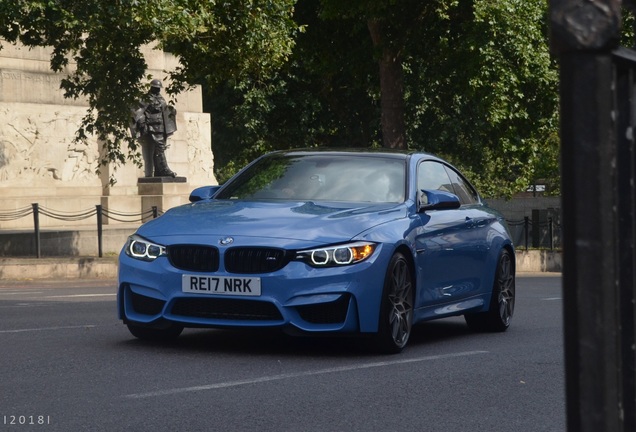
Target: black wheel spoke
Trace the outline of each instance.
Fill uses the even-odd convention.
[[[392,306],[391,330],[392,336],[396,344],[403,344],[410,333],[410,322],[409,315],[411,310],[408,300],[410,293],[411,286],[406,263],[403,261],[398,261],[394,268],[393,277],[392,292],[389,296],[390,302]]]
[[[403,256],[397,253],[390,265],[388,276],[385,288],[384,309],[386,314],[382,319],[381,325],[385,329],[380,333],[386,335],[384,342],[385,346],[389,352],[398,352],[405,346],[409,338],[412,326],[413,306],[413,290],[412,277],[409,266]]]
[[[488,310],[480,313],[467,314],[465,317],[468,324],[472,329],[479,331],[505,331],[509,326],[514,312],[515,294],[515,281],[514,268],[512,254],[503,248],[500,253],[496,269],[491,301]]]
[[[509,253],[502,253],[500,257],[498,268],[498,273],[497,277],[498,281],[498,304],[500,323],[506,327],[508,326],[512,317],[514,308],[514,278],[511,259]]]

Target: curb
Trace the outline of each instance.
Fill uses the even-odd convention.
[[[63,258],[0,258],[0,278],[4,280],[27,280],[62,279],[112,279],[117,278],[117,269],[118,271],[117,256],[103,258],[91,257]]]

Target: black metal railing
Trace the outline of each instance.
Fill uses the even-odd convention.
[[[103,232],[104,218],[123,223],[141,223],[150,218],[156,218],[163,213],[157,206],[153,206],[148,210],[138,213],[133,213],[119,212],[112,210],[104,209],[102,205],[96,205],[94,209],[72,213],[55,211],[41,206],[37,203],[33,203],[31,207],[27,207],[12,211],[0,211],[0,221],[10,221],[33,215],[33,225],[36,254],[37,258],[41,258],[41,234],[40,215],[42,215],[56,220],[68,222],[75,222],[91,218],[96,216],[98,249],[98,256],[103,258]]]
[[[525,216],[523,220],[507,220],[513,242],[516,248],[528,250],[529,249],[546,249],[550,250],[561,249],[562,233],[562,225],[550,217],[545,221],[534,221],[529,217]]]
[[[94,209],[72,213],[55,211],[41,206],[36,202],[29,207],[13,211],[0,211],[0,221],[10,221],[33,215],[33,229],[36,254],[37,258],[41,258],[41,243],[40,239],[41,233],[40,217],[41,215],[57,220],[67,222],[74,222],[96,217],[98,252],[99,257],[103,257],[103,227],[105,219],[123,223],[141,223],[151,218],[155,218],[164,213],[155,206],[147,210],[139,213],[119,212],[104,208],[100,205],[96,205]],[[507,220],[515,247],[519,249],[544,249],[553,250],[561,248],[562,231],[561,224],[549,216],[546,221],[535,220],[529,217],[519,220]]]

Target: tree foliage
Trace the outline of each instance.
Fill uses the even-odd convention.
[[[152,43],[178,56],[181,66],[169,73],[172,84],[168,92],[175,96],[193,84],[202,84],[207,93],[204,107],[212,113],[216,178],[223,181],[252,158],[272,149],[324,146],[354,147],[401,146],[441,154],[471,174],[471,178],[486,195],[508,195],[526,188],[536,179],[558,176],[557,89],[556,66],[547,49],[547,0],[112,0],[0,0],[0,37],[6,41],[53,48],[51,69],[71,73],[61,84],[67,97],[86,97],[91,105],[77,135],[78,140],[94,133],[107,146],[106,161],[126,161],[126,153],[120,149],[125,141],[135,155],[137,145],[127,137],[128,107],[145,92],[147,65],[139,48]]]
[[[223,181],[256,156],[270,150],[305,147],[354,147],[381,146],[381,137],[379,133],[380,109],[377,100],[379,93],[377,67],[370,55],[372,48],[370,39],[357,37],[361,31],[366,32],[365,24],[352,19],[336,21],[324,20],[319,17],[320,5],[319,0],[303,0],[296,5],[295,21],[307,29],[298,35],[292,57],[271,80],[261,81],[249,79],[231,80],[209,91],[204,100],[205,109],[211,111],[214,125],[212,144],[215,157],[215,173],[219,181]]]
[[[52,47],[51,70],[70,73],[61,83],[65,96],[71,98],[87,97],[90,107],[77,134],[77,139],[85,139],[88,133],[97,136],[107,149],[105,163],[112,161],[125,162],[126,156],[120,147],[126,142],[138,159],[137,144],[128,136],[129,109],[145,91],[148,79],[146,75],[147,65],[141,50],[144,45],[153,44],[177,56],[181,64],[180,68],[168,72],[172,82],[167,92],[174,95],[194,84],[216,85],[220,82],[245,76],[265,78],[285,61],[291,52],[297,28],[292,20],[294,0],[83,0],[0,0],[0,37],[9,43],[20,42],[28,47],[45,46]]]
[[[548,52],[547,1],[501,0],[460,0],[452,2],[439,2],[450,6],[430,18],[424,28],[433,30],[422,35],[422,43],[409,61],[409,105],[410,145],[445,155],[470,173],[482,191],[488,195],[509,194],[524,190],[539,177],[554,177],[558,172],[558,76],[556,64]]]
[[[369,20],[382,19],[385,44],[399,57],[403,73],[403,94],[406,143],[408,148],[428,151],[443,155],[467,172],[483,193],[490,196],[507,195],[523,190],[539,178],[551,180],[558,185],[558,76],[555,62],[549,56],[547,29],[547,2],[518,0],[392,0],[354,0],[346,2],[335,0],[299,0],[294,19],[307,30],[300,35],[290,60],[274,79],[259,87],[248,81],[230,81],[210,95],[214,121],[214,144],[218,178],[224,179],[245,162],[261,152],[278,148],[317,146],[382,146],[380,74],[378,64],[378,47],[372,42],[368,26]]]

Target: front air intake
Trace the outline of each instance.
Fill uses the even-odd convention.
[[[214,298],[177,298],[171,312],[172,314],[186,317],[221,320],[267,321],[282,321],[283,317],[277,307],[270,302],[262,301],[240,299]]]

